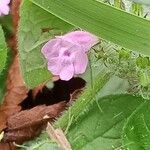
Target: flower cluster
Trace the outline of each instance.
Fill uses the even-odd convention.
[[[9,14],[10,8],[9,6],[10,0],[0,0],[0,16],[7,15]]]
[[[74,75],[81,74],[85,72],[88,63],[88,59],[87,54],[88,50],[97,43],[98,43],[98,38],[90,33],[83,31],[74,31],[62,36],[57,36],[56,38],[49,41],[43,46],[42,51],[43,55],[44,55],[48,62],[48,69],[53,75],[57,75],[59,76],[61,80],[65,80],[67,81],[71,79]]]

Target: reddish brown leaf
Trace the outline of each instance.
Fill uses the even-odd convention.
[[[2,143],[1,141],[0,146],[0,150],[16,150],[15,146],[11,143]]]
[[[36,126],[33,126],[26,128],[16,130],[12,130],[8,132],[5,133],[3,141],[6,142],[14,142],[14,140],[17,144],[21,144],[25,141],[32,139],[40,134],[42,129],[42,126],[38,126],[40,125]]]
[[[25,110],[20,112],[19,113],[9,117],[7,121],[7,130],[5,133],[4,140],[5,142],[9,142],[14,141],[18,143],[21,143],[32,138],[36,136],[41,132],[42,128],[42,126],[46,124],[46,122],[51,120],[53,119],[61,113],[65,106],[65,103],[62,102],[60,103],[49,106],[41,105],[43,106],[37,106],[29,110]]]
[[[21,107],[17,105],[27,96],[27,93],[28,91],[24,84],[22,77],[20,73],[18,58],[19,57],[15,57],[15,58],[9,70],[7,81],[7,85],[6,94],[5,96],[3,105],[0,108],[0,114],[2,114],[0,118],[0,131],[2,131],[6,126],[6,121],[7,117],[12,115],[20,111]]]
[[[60,103],[48,106],[43,105],[39,106],[37,106],[29,110],[25,110],[18,113],[12,116],[10,116],[7,120],[7,124],[8,130],[11,130],[24,128],[29,127],[35,125],[39,125],[46,121],[50,119],[52,119],[56,117],[63,111],[66,104],[63,102]],[[47,116],[46,118],[44,117]]]

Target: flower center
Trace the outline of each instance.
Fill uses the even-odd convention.
[[[71,51],[70,53],[67,49],[63,54],[65,56],[69,57],[71,55]]]

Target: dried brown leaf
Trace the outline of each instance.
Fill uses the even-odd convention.
[[[17,114],[10,116],[7,120],[7,129],[3,140],[6,142],[10,142],[14,141],[18,143],[21,143],[34,137],[40,134],[41,131],[43,126],[46,125],[47,121],[51,121],[56,117],[63,111],[66,104],[63,102],[49,106],[41,105],[43,106],[37,106],[29,110],[25,110],[20,112]]]
[[[7,124],[8,130],[13,130],[29,127],[31,126],[43,124],[44,122],[48,120],[53,119],[59,115],[64,109],[66,105],[64,102],[62,102],[60,103],[48,106],[43,105],[37,106],[29,110],[25,110],[18,113],[14,115],[9,117],[7,120]],[[46,116],[48,117],[45,117]]]
[[[10,116],[14,114],[15,114],[21,110],[21,107],[17,105],[26,97],[27,97],[27,93],[28,91],[24,84],[20,71],[19,63],[18,58],[19,57],[15,57],[15,58],[9,70],[7,81],[7,85],[6,94],[5,96],[3,105],[0,108],[0,124],[4,124],[1,126],[0,127],[0,131],[4,129],[6,126],[6,119]]]
[[[0,150],[17,150],[15,146],[14,147],[13,143],[2,143],[1,141],[0,146]]]
[[[29,140],[37,136],[41,133],[42,128],[43,127],[38,125],[36,126],[37,125],[21,129],[16,130],[12,130],[7,132],[6,131],[3,139],[4,142],[14,142],[14,141],[19,144],[21,144],[25,141]]]

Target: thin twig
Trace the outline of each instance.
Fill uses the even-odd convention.
[[[62,130],[60,129],[56,129],[56,131],[50,123],[48,123],[47,126],[46,130],[50,138],[54,141],[62,148],[65,150],[72,150],[71,146],[64,134]]]

